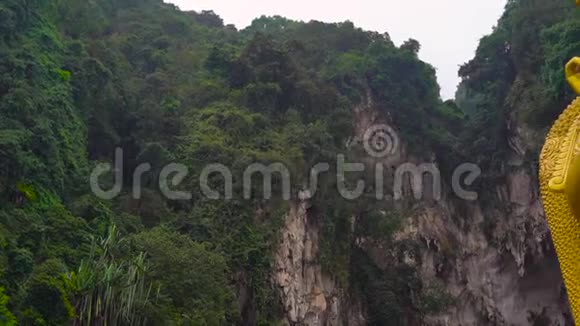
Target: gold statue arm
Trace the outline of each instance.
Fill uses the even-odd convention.
[[[566,71],[566,78],[568,81],[573,90],[578,94],[580,94],[580,57],[576,57],[571,60],[567,63],[565,71]],[[580,2],[580,0],[576,1]]]

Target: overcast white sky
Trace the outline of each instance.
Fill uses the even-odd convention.
[[[174,3],[183,10],[213,10],[223,18],[226,24],[234,24],[240,29],[249,25],[253,19],[262,15],[280,15],[291,19],[304,21],[317,20],[327,22],[339,22],[350,20],[363,29],[389,33],[395,43],[399,44],[410,38],[416,38],[422,45],[420,57],[437,68],[438,77],[443,99],[453,98],[459,80],[457,72],[460,65],[472,58],[480,38],[491,32],[503,10],[506,0],[362,0],[353,1],[313,0],[308,1],[304,0],[164,0]]]

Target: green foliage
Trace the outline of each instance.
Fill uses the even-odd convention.
[[[15,316],[9,311],[7,306],[9,302],[10,298],[5,294],[5,289],[2,287],[0,287],[0,324],[7,326],[15,326],[18,324]]]
[[[352,272],[352,283],[360,294],[364,299],[369,311],[368,321],[369,325],[383,325],[387,324],[398,325],[411,325],[419,323],[421,310],[416,310],[412,314],[408,314],[408,310],[413,309],[414,302],[419,299],[415,295],[421,291],[421,283],[414,269],[404,264],[393,266],[389,266],[385,271],[380,269],[372,260],[368,255],[359,249],[353,256],[351,264]]]
[[[147,319],[144,315],[150,300],[154,300],[155,295],[153,285],[145,280],[145,275],[149,271],[143,253],[137,254],[132,257],[123,257],[128,254],[123,246],[124,239],[120,238],[120,234],[114,224],[110,229],[107,237],[94,242],[90,257],[81,263],[77,272],[73,272],[62,275],[67,291],[73,299],[74,307],[71,317],[74,317],[76,323],[89,325],[96,323],[134,325],[142,325]]]
[[[57,72],[62,80],[66,82],[70,81],[71,77],[71,72],[66,70],[62,70],[60,68]]]
[[[434,68],[427,64],[417,59],[415,53],[404,48],[400,50],[391,48],[384,44],[374,44],[368,49],[367,74],[372,76],[368,82],[382,110],[392,115],[394,122],[400,130],[401,136],[407,141],[414,152],[420,152],[426,148],[425,137],[427,133],[429,117],[439,104],[439,88],[436,81]]]
[[[360,221],[357,224],[359,236],[367,237],[374,240],[391,242],[393,234],[400,228],[402,220],[397,211],[384,211],[374,210],[360,217]]]
[[[251,25],[245,31],[249,33],[264,32],[275,33],[279,33],[289,28],[298,27],[298,23],[285,18],[280,16],[266,17],[268,16],[260,16],[262,17],[253,20]]]
[[[215,28],[223,27],[223,20],[217,15],[212,11],[205,11],[205,10],[200,13],[193,12],[192,14],[195,18],[195,19],[199,24],[204,25],[210,27],[217,27]]]
[[[541,35],[542,41],[541,43],[545,54],[545,64],[542,70],[542,76],[547,88],[547,92],[553,99],[567,101],[572,99],[574,95],[563,77],[563,68],[570,59],[580,53],[580,16],[576,15],[575,17],[554,25],[542,31]]]
[[[361,201],[346,203],[336,192],[336,154],[349,152],[355,106],[371,102],[378,107],[380,118],[393,123],[413,154],[432,149],[446,166],[452,166],[465,141],[484,160],[505,135],[499,123],[505,116],[506,89],[514,79],[514,64],[505,41],[514,30],[504,24],[482,42],[475,60],[461,69],[469,108],[440,100],[434,68],[418,59],[420,44],[412,39],[397,48],[387,34],[363,31],[350,22],[327,24],[315,21],[304,23],[277,17],[260,17],[242,32],[223,25],[223,20],[212,12],[182,12],[160,0],[76,0],[40,1],[4,0],[0,6],[0,258],[0,281],[11,295],[10,308],[23,324],[53,325],[106,323],[113,324],[225,325],[242,324],[272,325],[279,320],[283,310],[271,281],[273,255],[289,204],[280,200],[281,178],[275,177],[274,198],[262,201],[263,185],[255,179],[250,200],[210,201],[203,198],[197,178],[207,164],[221,163],[232,170],[236,199],[242,197],[242,174],[250,163],[282,163],[290,169],[292,195],[304,189],[310,167],[320,162],[331,162],[331,171],[320,179],[320,190],[311,203],[312,221],[322,228],[320,262],[346,289],[351,285],[361,290],[374,324],[415,322],[408,316],[421,311],[421,286],[415,271],[402,263],[383,271],[352,243],[361,237],[390,245],[402,219],[392,207]],[[111,161],[117,147],[124,149],[122,195],[109,203],[95,198],[88,189],[90,166]],[[547,49],[546,80],[551,81],[557,61],[576,50],[563,45],[576,34],[574,21],[545,32],[541,43]],[[186,164],[191,175],[179,186],[194,193],[192,200],[168,201],[158,189],[160,171],[170,161]],[[143,175],[142,198],[132,198],[130,191],[136,166],[151,163],[151,170]],[[427,295],[427,310],[445,309],[436,291]],[[213,189],[224,191],[224,177],[212,175],[209,181]],[[520,2],[511,2],[505,20],[516,19]],[[518,51],[537,33],[521,33]],[[4,298],[0,302],[0,318],[7,315]],[[541,23],[549,26],[556,18]]]
[[[61,260],[51,259],[43,263],[36,268],[30,279],[27,289],[27,293],[25,299],[26,305],[29,309],[29,313],[25,312],[22,318],[25,325],[32,311],[35,319],[39,318],[49,325],[54,325],[66,323],[76,313],[68,295],[66,284],[62,276],[66,271],[66,267]]]
[[[448,293],[443,285],[438,282],[434,282],[436,283],[431,284],[423,289],[423,311],[427,314],[434,314],[442,312],[446,310],[451,306],[456,303],[456,300]]]
[[[418,55],[419,51],[420,51],[421,47],[420,43],[416,40],[414,39],[410,39],[406,41],[401,45],[401,49],[408,51],[415,55]]]
[[[253,310],[256,315],[257,323],[266,325],[271,324],[278,320],[281,309],[278,305],[278,295],[272,287],[270,279],[272,268],[272,250],[278,239],[277,235],[282,226],[282,214],[286,212],[288,208],[281,204],[278,210],[270,211],[263,211],[256,222],[255,209],[247,204],[204,201],[198,204],[184,222],[183,228],[188,230],[192,238],[197,241],[215,246],[215,252],[219,252],[224,255],[230,271],[236,270],[240,273],[237,278],[252,301],[244,303],[243,309],[240,316],[244,321],[251,317],[247,315]],[[235,322],[237,316],[233,315],[228,318],[231,322]]]
[[[505,12],[492,34],[484,37],[480,42],[475,58],[461,67],[460,72],[463,81],[457,94],[457,104],[468,116],[467,126],[461,136],[460,152],[474,159],[491,179],[499,174],[511,150],[507,142],[511,135],[510,124],[525,124],[539,133],[551,124],[573,97],[564,79],[564,65],[573,56],[578,54],[578,12],[574,10],[573,3],[565,0],[531,1],[512,0],[507,3]],[[535,148],[530,149],[538,155],[541,143]]]
[[[182,324],[203,325],[224,325],[233,305],[233,293],[229,287],[227,274],[228,270],[225,259],[220,255],[212,252],[204,245],[193,242],[190,237],[161,228],[156,229],[138,234],[132,239],[137,250],[144,252],[150,265],[150,269],[147,273],[147,278],[155,282],[159,287],[158,293],[159,301],[153,313],[153,319],[158,323],[164,323],[172,321]]]

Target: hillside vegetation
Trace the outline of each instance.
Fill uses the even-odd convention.
[[[337,153],[353,155],[360,149],[346,147],[353,133],[354,107],[372,96],[382,116],[390,119],[411,152],[420,157],[434,154],[446,172],[467,157],[486,167],[490,177],[500,174],[507,150],[508,118],[512,112],[541,134],[573,95],[567,91],[560,71],[567,59],[580,53],[580,22],[569,1],[543,0],[510,1],[494,33],[483,38],[475,58],[460,69],[463,82],[456,101],[441,102],[434,68],[418,59],[419,43],[412,39],[397,47],[386,34],[364,31],[349,23],[296,22],[280,17],[260,17],[242,31],[226,25],[214,12],[183,12],[158,0],[3,0],[0,4],[0,325],[25,325],[240,325],[252,314],[260,325],[272,325],[281,319],[278,295],[270,282],[272,255],[289,204],[281,200],[279,188],[271,200],[260,200],[261,182],[254,182],[253,199],[243,201],[240,178],[249,163],[282,163],[292,171],[292,193],[298,193],[313,164],[336,161]],[[355,294],[363,295],[371,323],[381,325],[389,321],[404,324],[405,314],[423,315],[444,308],[421,290],[421,283],[410,270],[383,272],[361,251],[353,249],[352,240],[362,236],[387,236],[395,230],[397,217],[375,214],[382,204],[364,200],[346,203],[335,191],[335,179],[325,177],[312,204],[324,228],[323,266]],[[113,200],[101,200],[91,192],[89,177],[97,164],[113,162],[117,147],[123,149],[123,191]],[[233,171],[235,199],[215,202],[204,197],[197,178],[207,164],[221,163]],[[191,200],[169,200],[159,191],[159,171],[172,161],[186,165],[190,171],[180,188],[192,192]],[[144,174],[142,195],[137,200],[132,192],[133,172],[141,163],[151,163],[151,171]],[[349,227],[351,216],[367,216],[369,222],[354,230]],[[101,179],[104,188],[111,188],[114,175]],[[211,178],[212,185],[223,187],[223,179]]]

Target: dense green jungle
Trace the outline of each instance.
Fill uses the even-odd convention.
[[[564,63],[580,52],[580,14],[569,0],[510,0],[492,33],[482,38],[474,57],[457,71],[462,81],[454,100],[442,101],[434,67],[418,58],[421,45],[414,38],[396,46],[389,35],[363,30],[350,23],[299,22],[279,17],[259,17],[243,31],[225,23],[214,11],[186,12],[159,0],[0,0],[0,325],[284,325],[286,311],[272,277],[274,256],[291,202],[280,197],[280,180],[274,179],[274,197],[261,199],[262,182],[253,182],[251,199],[242,198],[241,176],[248,163],[282,163],[290,170],[293,199],[301,189],[311,167],[320,162],[330,162],[334,172],[338,153],[350,158],[361,154],[360,146],[352,145],[356,115],[355,109],[372,98],[378,116],[394,125],[409,154],[418,159],[436,160],[444,176],[466,160],[479,165],[484,173],[473,186],[481,190],[501,180],[509,168],[509,134],[514,120],[537,135],[524,163],[534,175],[546,131],[574,96],[563,76]],[[308,205],[312,222],[320,227],[319,265],[343,288],[345,297],[358,298],[368,325],[422,325],[426,317],[460,303],[442,289],[427,287],[413,266],[400,263],[384,269],[356,244],[356,239],[371,238],[392,244],[405,216],[416,208],[416,201],[395,204],[366,197],[352,201],[344,200],[336,190],[336,180],[330,174],[320,178],[319,189]],[[91,191],[90,177],[96,166],[113,162],[117,148],[123,149],[122,190],[113,200],[101,199]],[[230,200],[208,200],[200,188],[198,176],[206,164],[219,163],[232,169],[235,197]],[[189,173],[177,188],[190,190],[191,198],[173,201],[164,196],[158,183],[163,167],[175,161],[188,167]],[[145,162],[152,167],[143,175],[141,196],[133,196],[134,170]],[[110,189],[116,179],[112,172],[99,179],[103,189]],[[222,178],[209,177],[215,190],[225,187]],[[353,215],[365,221],[351,227]]]

